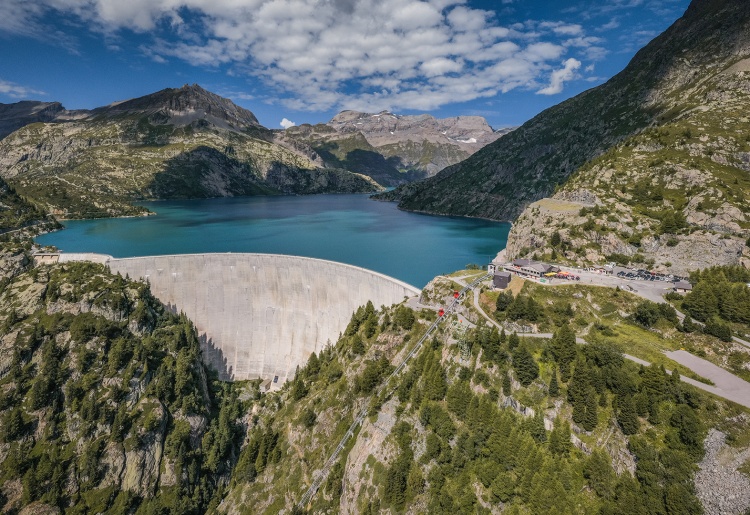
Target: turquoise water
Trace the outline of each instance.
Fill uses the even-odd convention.
[[[395,204],[372,201],[365,195],[317,195],[292,197],[252,197],[140,203],[158,214],[150,217],[72,221],[65,222],[65,230],[40,236],[36,240],[43,245],[54,245],[66,252],[96,252],[121,257],[168,254],[219,252],[253,252],[297,255],[332,260],[368,268],[397,278],[420,288],[435,276],[464,268],[468,263],[485,264],[505,247],[510,224],[463,218],[429,216],[399,211]]]

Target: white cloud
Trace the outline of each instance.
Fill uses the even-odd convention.
[[[33,96],[41,96],[46,95],[46,93],[8,81],[0,79],[0,95],[5,95],[12,98],[19,99],[29,98]]]
[[[566,36],[578,36],[584,33],[582,25],[576,24],[572,24],[561,22],[551,22],[547,21],[539,24],[540,29],[549,29],[557,35]]]
[[[141,47],[144,55],[158,62],[173,57],[197,66],[220,68],[234,76],[245,75],[265,83],[270,94],[283,98],[286,105],[295,109],[322,110],[349,108],[386,109],[433,109],[449,102],[489,97],[518,88],[537,89],[542,78],[572,49],[596,57],[597,38],[588,37],[581,25],[556,21],[503,24],[502,14],[471,7],[466,0],[126,0],[0,0],[12,6],[10,20],[0,21],[0,31],[19,33],[51,13],[73,16],[107,37],[129,30],[150,35],[152,44]],[[555,90],[576,71],[567,67],[552,73],[551,84],[540,91]]]
[[[537,94],[550,95],[558,94],[562,91],[564,83],[574,78],[577,70],[581,67],[581,62],[573,58],[568,58],[563,64],[563,68],[555,70],[552,72],[549,86],[537,91]]]
[[[609,22],[603,25],[596,30],[601,32],[613,30],[619,27],[620,23],[616,18],[612,18]]]
[[[283,118],[280,123],[280,126],[285,129],[287,129],[296,125],[296,123],[287,119],[288,118]]]

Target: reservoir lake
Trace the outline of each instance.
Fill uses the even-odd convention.
[[[36,241],[43,245],[54,245],[64,252],[97,252],[120,258],[151,255],[233,252],[271,253],[304,256],[341,262],[377,271],[421,288],[435,276],[459,270],[471,263],[485,266],[506,244],[510,224],[475,219],[422,215],[398,210],[395,203],[373,201],[365,194],[228,198],[151,202],[138,202],[157,214],[149,217],[64,221],[65,230],[39,236]]]

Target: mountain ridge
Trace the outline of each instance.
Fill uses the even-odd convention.
[[[152,94],[87,111],[67,111],[58,103],[49,117],[24,126],[0,140],[0,176],[25,196],[55,215],[67,218],[105,217],[143,214],[145,210],[131,204],[135,199],[196,198],[248,195],[373,192],[382,188],[368,176],[327,166],[314,151],[302,143],[282,141],[271,131],[261,126],[251,112],[196,85],[180,88],[168,88]]]
[[[684,65],[691,59],[707,68],[714,63],[716,54],[724,61],[746,53],[747,42],[741,29],[748,21],[747,5],[735,0],[726,4],[709,0],[696,0],[675,24],[639,51],[624,70],[602,85],[584,92],[544,111],[499,141],[485,147],[465,161],[443,170],[435,177],[379,196],[382,200],[397,200],[402,209],[442,214],[471,216],[511,221],[531,202],[547,195],[566,180],[574,170],[620,141],[641,131],[664,116],[672,116],[670,102],[661,103],[660,85],[675,94],[693,75],[692,64]],[[681,48],[678,56],[673,47]],[[584,118],[584,113],[597,113]]]

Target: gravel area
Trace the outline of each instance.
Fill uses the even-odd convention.
[[[699,465],[700,469],[695,476],[695,484],[698,498],[702,502],[706,515],[719,515],[742,514],[750,507],[750,480],[742,473],[737,470],[750,456],[750,449],[741,450],[730,447],[725,442],[725,433],[711,428],[704,443],[706,453],[704,458]]]

